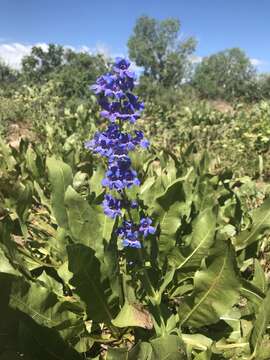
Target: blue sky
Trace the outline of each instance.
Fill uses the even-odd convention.
[[[28,53],[31,45],[39,43],[45,44],[51,42],[78,47],[86,46],[91,49],[101,48],[113,54],[127,54],[126,43],[131,33],[137,17],[144,14],[160,19],[168,17],[178,17],[182,24],[182,33],[184,37],[193,36],[198,40],[196,55],[200,57],[228,48],[237,46],[245,50],[247,54],[258,67],[260,71],[270,71],[270,50],[269,46],[270,30],[269,16],[270,12],[270,0],[135,0],[131,1],[125,0],[26,0],[1,0],[0,25],[0,56],[5,57],[12,62],[19,53]]]

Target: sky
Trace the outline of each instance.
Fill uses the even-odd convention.
[[[23,55],[29,54],[32,46],[38,44],[45,47],[50,42],[72,47],[77,50],[82,50],[92,52],[99,51],[113,56],[118,55],[127,55],[127,40],[131,34],[137,18],[142,15],[147,15],[160,20],[170,17],[178,17],[181,22],[182,38],[193,36],[198,40],[195,61],[199,61],[203,57],[231,47],[240,47],[245,51],[260,72],[270,72],[270,23],[269,19],[270,11],[270,0],[135,0],[131,1],[127,0],[0,0],[0,57],[13,66],[18,68]]]

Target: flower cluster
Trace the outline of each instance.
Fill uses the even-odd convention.
[[[134,130],[131,133],[123,131],[125,123],[134,124],[139,117],[145,105],[132,93],[135,83],[135,74],[130,69],[130,62],[126,59],[120,58],[116,58],[112,73],[108,73],[98,78],[96,82],[91,88],[98,97],[98,101],[102,109],[100,114],[103,118],[108,119],[110,123],[105,131],[96,133],[93,139],[85,143],[85,147],[89,150],[102,156],[107,159],[108,166],[105,177],[102,181],[102,185],[110,190],[115,190],[119,197],[115,197],[107,193],[104,198],[103,205],[104,213],[113,219],[118,217],[122,220],[122,224],[117,230],[117,234],[122,240],[124,247],[140,248],[142,238],[155,233],[155,229],[152,225],[152,220],[148,217],[142,217],[138,225],[133,221],[130,209],[138,208],[138,202],[128,199],[125,190],[135,185],[141,185],[136,172],[132,167],[129,152],[135,150],[136,147],[147,148],[150,143],[145,139],[142,131]],[[129,219],[127,221],[125,213],[128,214]]]

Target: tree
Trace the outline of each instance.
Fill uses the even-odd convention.
[[[129,57],[135,62],[137,66],[143,67],[143,76],[148,78],[151,83],[156,82],[165,87],[179,86],[186,77],[190,63],[189,58],[195,49],[196,43],[193,38],[189,38],[184,41],[180,41],[180,20],[171,18],[161,21],[145,16],[138,18],[131,36],[128,41]]]
[[[260,74],[259,79],[258,78],[259,85],[261,92],[261,97],[264,99],[270,99],[270,74],[268,73],[262,73],[264,74]]]
[[[36,46],[32,47],[30,55],[26,56],[22,59],[22,73],[25,78],[28,82],[40,83],[45,82],[50,78],[51,73],[58,69],[63,65],[64,61],[64,54],[65,52],[63,47],[59,45],[53,44],[49,44],[48,49],[44,49],[40,46]]]
[[[0,58],[0,88],[4,90],[11,89],[14,85],[18,79],[19,73],[18,75],[18,71],[14,70],[3,61],[2,62]]]
[[[91,94],[92,94],[89,90],[89,85],[93,84],[98,76],[106,71],[106,63],[105,58],[101,55],[92,55],[88,53],[84,52],[75,52],[71,50],[67,50],[65,54],[65,62],[59,71],[55,72],[53,78],[59,83],[61,91],[61,95],[65,96],[69,98],[82,98],[86,97]]]
[[[96,77],[106,70],[106,61],[102,55],[94,55],[84,52],[76,52],[70,49],[66,49],[59,45],[49,44],[47,50],[39,46],[34,46],[31,51],[30,55],[23,58],[22,63],[22,77],[27,84],[36,84],[41,85],[50,80],[56,81],[59,95],[69,98],[83,98],[90,94],[89,85],[95,81]]]
[[[205,98],[216,99],[232,100],[236,98],[244,97],[249,94],[249,88],[254,83],[256,71],[250,61],[250,60],[242,50],[238,48],[232,48],[217,53],[203,59],[201,63],[197,65],[192,82],[193,86],[197,89],[200,95]]]

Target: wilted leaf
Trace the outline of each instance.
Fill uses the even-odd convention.
[[[130,304],[126,302],[120,312],[117,316],[112,322],[114,326],[119,327],[131,327],[129,326],[141,327],[147,329],[152,329],[153,325],[153,324],[150,313],[140,305],[136,304]]]

